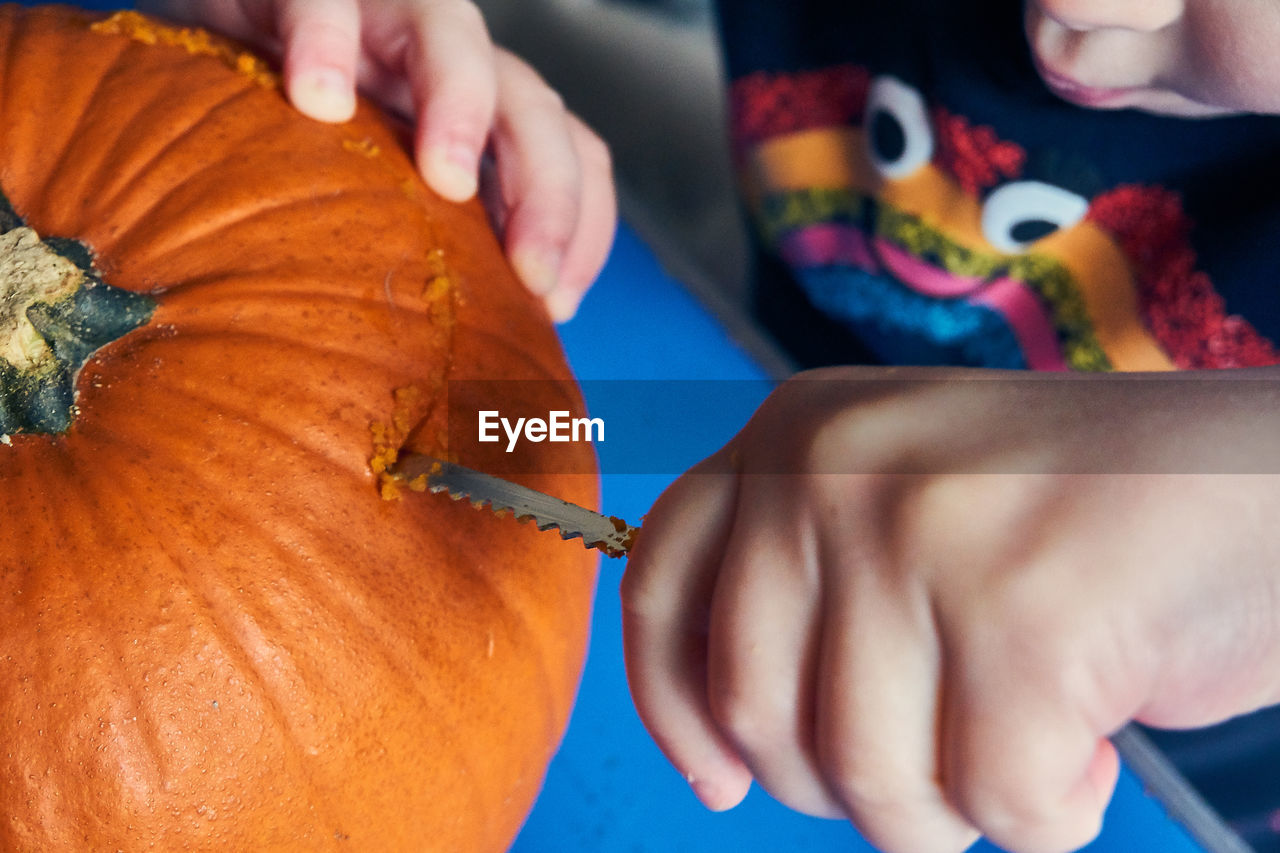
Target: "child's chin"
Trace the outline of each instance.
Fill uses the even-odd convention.
[[[1145,92],[1131,104],[1132,108],[1157,115],[1188,118],[1212,118],[1245,113],[1248,110],[1200,102],[1172,92],[1150,90]]]

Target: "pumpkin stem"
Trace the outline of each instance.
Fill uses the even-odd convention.
[[[25,432],[65,433],[74,418],[75,377],[94,351],[148,322],[156,304],[150,297],[105,285],[93,267],[91,252],[76,240],[54,237],[42,240],[16,213],[0,194],[0,435]]]

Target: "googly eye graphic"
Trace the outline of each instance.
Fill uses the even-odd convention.
[[[864,124],[867,136],[868,151],[872,164],[882,176],[890,178],[905,177],[930,161],[934,148],[934,140],[924,100],[917,90],[894,77],[882,76],[873,80],[869,89]]]
[[[983,206],[981,224],[986,239],[999,250],[1009,253],[1021,252],[1038,240],[1061,229],[1074,225],[1084,217],[1088,209],[1088,202],[1084,197],[1057,186],[1037,181],[1018,181],[1003,185],[989,195]]]

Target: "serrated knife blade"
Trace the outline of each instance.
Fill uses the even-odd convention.
[[[408,453],[401,456],[389,473],[411,490],[445,493],[455,500],[467,499],[476,507],[487,506],[499,515],[509,513],[519,521],[533,521],[539,530],[557,529],[562,539],[581,538],[585,547],[598,549],[610,557],[621,557],[630,549],[639,530],[621,519],[604,515],[533,489],[444,460],[422,454]]]

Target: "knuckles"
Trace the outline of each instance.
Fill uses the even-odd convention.
[[[911,776],[900,767],[869,766],[864,759],[865,752],[855,744],[829,741],[820,747],[818,760],[828,788],[842,805],[850,820],[868,840],[878,848],[896,853],[961,853],[977,839],[978,832],[958,815],[946,801],[936,781],[929,775]]]
[[[739,663],[726,662],[719,666],[712,665],[707,688],[708,709],[717,726],[729,740],[748,754],[761,755],[776,751],[798,749],[798,735],[794,697],[779,695],[772,682],[758,675],[753,676]]]

